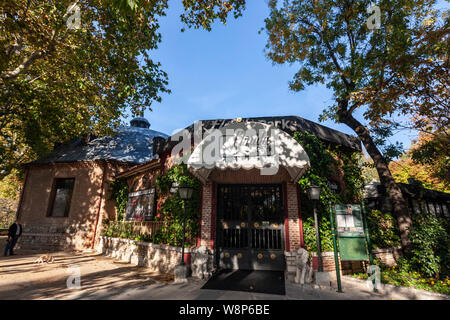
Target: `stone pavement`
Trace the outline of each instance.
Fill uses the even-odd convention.
[[[150,273],[148,269],[117,261],[94,252],[59,252],[51,254],[55,257],[55,262],[51,264],[37,264],[33,262],[41,255],[32,251],[26,252],[19,250],[14,257],[0,257],[0,299],[136,299],[153,300],[157,299],[178,300],[221,300],[228,299],[245,300],[300,299],[304,300],[319,299],[396,299],[445,299],[445,297],[435,296],[416,290],[405,290],[401,291],[389,290],[384,293],[374,293],[361,282],[343,277],[343,293],[337,293],[335,289],[315,289],[310,286],[300,286],[286,281],[286,296],[232,291],[206,290],[200,289],[206,281],[190,278],[189,283],[179,284],[174,284],[172,275]],[[67,278],[73,274],[75,270],[79,270],[81,277],[81,289],[67,289]]]

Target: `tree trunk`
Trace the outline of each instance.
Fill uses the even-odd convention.
[[[339,112],[339,121],[347,125],[355,131],[359,138],[363,143],[368,153],[374,162],[381,182],[385,187],[392,204],[394,217],[396,218],[400,232],[402,247],[403,251],[408,251],[409,241],[408,235],[410,227],[412,223],[407,204],[407,202],[402,193],[400,188],[395,181],[389,169],[387,162],[375,144],[368,129],[357,120],[350,114],[346,112]]]

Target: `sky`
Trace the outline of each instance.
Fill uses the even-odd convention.
[[[151,123],[151,129],[170,134],[199,120],[244,117],[296,115],[317,122],[322,110],[332,103],[332,92],[324,86],[311,86],[300,92],[289,91],[288,83],[296,72],[295,66],[285,65],[273,65],[265,55],[264,49],[268,38],[266,32],[257,33],[264,25],[264,19],[269,15],[267,0],[249,1],[242,17],[229,20],[225,26],[219,23],[213,25],[212,31],[189,29],[181,33],[183,26],[179,17],[183,9],[180,0],[171,0],[165,17],[160,18],[162,40],[158,49],[152,52],[152,58],[162,63],[162,69],[168,73],[170,94],[163,94],[161,103],[152,103],[152,111],[146,111],[144,115]],[[401,131],[390,138],[390,142],[401,141],[406,149],[410,146],[410,141],[417,135],[413,131]],[[356,134],[344,124],[337,124],[332,121],[326,121],[321,124],[348,134]],[[361,113],[355,113],[358,119],[363,120]]]

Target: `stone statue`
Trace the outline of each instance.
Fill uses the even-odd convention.
[[[294,281],[295,283],[300,284],[311,283],[312,281],[312,275],[313,273],[309,263],[309,256],[308,251],[303,248],[299,248],[297,251],[296,260],[296,275]]]
[[[211,273],[209,269],[209,264],[210,256],[208,248],[206,246],[202,245],[203,246],[198,247],[196,251],[195,258],[193,262],[192,267],[193,275],[201,279],[208,279],[211,275]]]

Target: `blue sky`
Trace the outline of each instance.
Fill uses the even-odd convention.
[[[288,84],[296,70],[294,66],[284,65],[273,65],[266,57],[264,52],[267,36],[265,32],[257,33],[264,25],[264,20],[268,15],[267,1],[249,1],[243,16],[236,20],[229,20],[226,26],[219,23],[215,24],[211,32],[200,30],[188,29],[184,32],[179,31],[183,27],[179,17],[182,11],[181,0],[171,0],[167,16],[160,19],[162,39],[158,49],[152,53],[153,60],[161,62],[163,70],[167,72],[169,77],[169,87],[173,93],[163,95],[163,102],[152,104],[153,112],[146,111],[145,116],[151,123],[151,128],[169,134],[177,129],[185,127],[197,120],[206,119],[267,116],[297,115],[316,122],[323,109],[331,103],[332,93],[323,86],[311,86],[300,92],[289,91]],[[409,148],[411,138],[415,138],[415,133],[402,131],[391,138],[391,142],[399,141]],[[345,125],[327,121],[322,124],[340,131],[354,135],[353,131]]]

